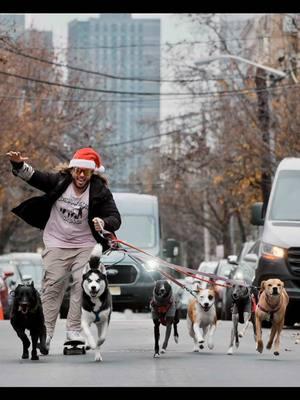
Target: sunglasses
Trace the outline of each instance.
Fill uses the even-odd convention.
[[[93,170],[88,169],[84,169],[76,167],[73,170],[76,175],[79,176],[80,176],[82,172],[83,173],[85,177],[89,177],[93,174]]]

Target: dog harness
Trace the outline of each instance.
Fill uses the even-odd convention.
[[[100,314],[101,308],[96,312],[92,310],[92,311],[95,315],[95,319],[94,322],[99,322],[100,320]]]
[[[281,300],[280,298],[279,305],[276,306],[276,308],[272,308],[274,307],[268,302],[267,297],[267,295],[265,298],[267,305],[272,309],[270,310],[265,309],[258,301],[257,308],[258,308],[262,310],[264,312],[268,314],[268,319],[271,320],[273,319],[273,314],[280,310],[281,304]]]
[[[155,312],[158,316],[160,323],[165,326],[166,324],[166,318],[167,314],[173,303],[173,297],[170,297],[168,302],[165,304],[158,304],[153,297],[150,303],[151,307],[153,308]]]

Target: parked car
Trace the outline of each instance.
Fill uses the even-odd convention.
[[[3,311],[4,319],[9,319],[10,317],[11,303],[9,293],[9,288],[7,282],[7,278],[13,274],[10,272],[6,272],[2,269],[2,265],[0,262],[0,298],[1,304]]]
[[[256,241],[245,242],[237,259],[237,263],[236,267],[232,269],[228,277],[230,279],[237,280],[241,280],[245,282],[250,285],[252,285],[254,281],[255,273],[258,263],[258,257],[260,246],[261,240],[257,239]],[[226,288],[224,291],[222,313],[222,320],[231,320],[231,311],[232,303],[231,292],[231,288]]]
[[[43,268],[41,255],[39,253],[27,252],[14,252],[6,254],[0,256],[0,264],[5,272],[12,272],[13,274],[7,279],[10,290],[14,290],[18,283],[24,283],[33,281],[35,286],[38,291],[41,291],[41,285],[43,273]]]
[[[8,294],[7,308],[5,312],[6,317],[9,318],[10,311],[13,299],[9,292],[15,289],[18,284],[23,283],[29,283],[33,281],[36,288],[40,293],[41,289],[41,284],[42,280],[43,270],[41,255],[37,253],[19,252],[14,252],[6,254],[0,256],[0,271],[4,274],[7,288]]]
[[[231,255],[226,259],[219,260],[215,272],[217,276],[225,278],[229,278],[231,273],[236,267],[236,259],[238,258]],[[223,305],[226,291],[227,289],[225,280],[216,280],[216,289],[217,293],[216,302],[216,310],[218,319],[224,319],[224,307]]]

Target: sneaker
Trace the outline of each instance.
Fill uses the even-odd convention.
[[[50,343],[52,339],[52,336],[48,335],[47,334],[45,345],[46,348],[49,352],[50,347]]]
[[[69,341],[80,341],[84,343],[85,343],[85,340],[83,336],[81,336],[80,331],[66,331],[66,340]]]

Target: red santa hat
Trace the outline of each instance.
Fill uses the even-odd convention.
[[[101,173],[105,171],[105,169],[103,165],[102,164],[100,155],[97,152],[91,148],[84,148],[77,150],[73,156],[73,157],[69,164],[69,167],[75,167],[91,169]]]

